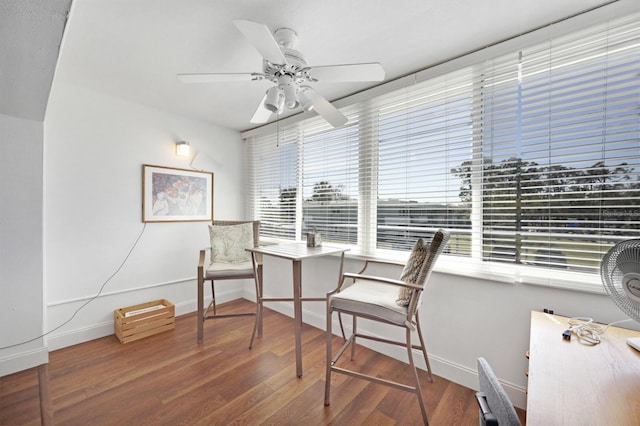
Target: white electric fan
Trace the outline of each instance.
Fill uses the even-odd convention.
[[[604,256],[601,263],[600,270],[603,286],[610,297],[619,308],[630,317],[640,323],[640,239],[633,239],[618,243],[611,248]],[[640,351],[640,338],[628,338],[627,343],[635,349]]]

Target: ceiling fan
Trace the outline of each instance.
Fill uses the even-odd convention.
[[[252,123],[266,123],[273,113],[280,114],[285,108],[292,109],[301,108],[305,110],[314,110],[334,127],[343,126],[349,120],[329,102],[312,88],[311,84],[321,81],[384,81],[385,73],[380,63],[364,63],[317,66],[308,66],[303,55],[293,48],[297,41],[297,33],[289,28],[281,28],[272,33],[265,24],[247,20],[233,20],[234,24],[263,57],[263,73],[196,73],[178,74],[179,80],[185,83],[195,83],[269,80],[276,84],[267,90],[250,121]]]

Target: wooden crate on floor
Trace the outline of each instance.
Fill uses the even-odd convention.
[[[115,334],[121,343],[127,343],[175,328],[175,305],[164,299],[157,300],[114,310],[114,328]]]

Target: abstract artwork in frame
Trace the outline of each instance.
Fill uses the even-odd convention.
[[[143,222],[209,221],[213,220],[213,195],[214,177],[213,173],[143,164],[143,191],[142,218]]]

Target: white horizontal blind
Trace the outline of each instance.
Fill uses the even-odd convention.
[[[266,237],[292,240],[296,239],[298,170],[298,150],[296,129],[287,129],[274,134],[248,140],[247,149],[248,195],[251,201],[251,217],[261,220],[261,236]]]
[[[377,205],[376,249],[410,250],[418,238],[429,239],[439,227],[454,230],[448,253],[469,256],[471,231],[470,214],[471,207],[469,198],[461,195],[461,181],[452,171],[472,159],[473,137],[473,83],[471,71],[467,69],[408,87],[404,90],[376,99],[375,103],[378,108],[377,127],[378,138]]]
[[[465,262],[478,270],[517,279],[538,270],[596,273],[602,255],[614,242],[640,236],[640,17],[634,16],[492,59],[340,109],[350,120],[344,128],[333,129],[318,117],[282,127],[276,133],[253,137],[249,142],[251,195],[256,218],[262,219],[264,235],[299,240],[314,226],[330,241],[349,245],[354,253],[375,254],[409,250],[418,237],[428,238],[440,227],[451,230],[452,237],[446,254],[466,257]]]
[[[357,123],[334,129],[327,125],[323,120],[319,120],[318,126],[305,126],[300,143],[302,163],[302,235],[314,230],[322,234],[323,241],[353,245],[357,245],[358,227],[358,192],[359,136]]]
[[[597,273],[602,255],[614,242],[640,236],[640,152],[638,114],[640,103],[640,29],[636,21],[594,28],[495,60],[487,67],[485,83],[479,92],[482,97],[484,115],[479,118],[484,130],[482,143],[484,155],[483,198],[483,259]]]

